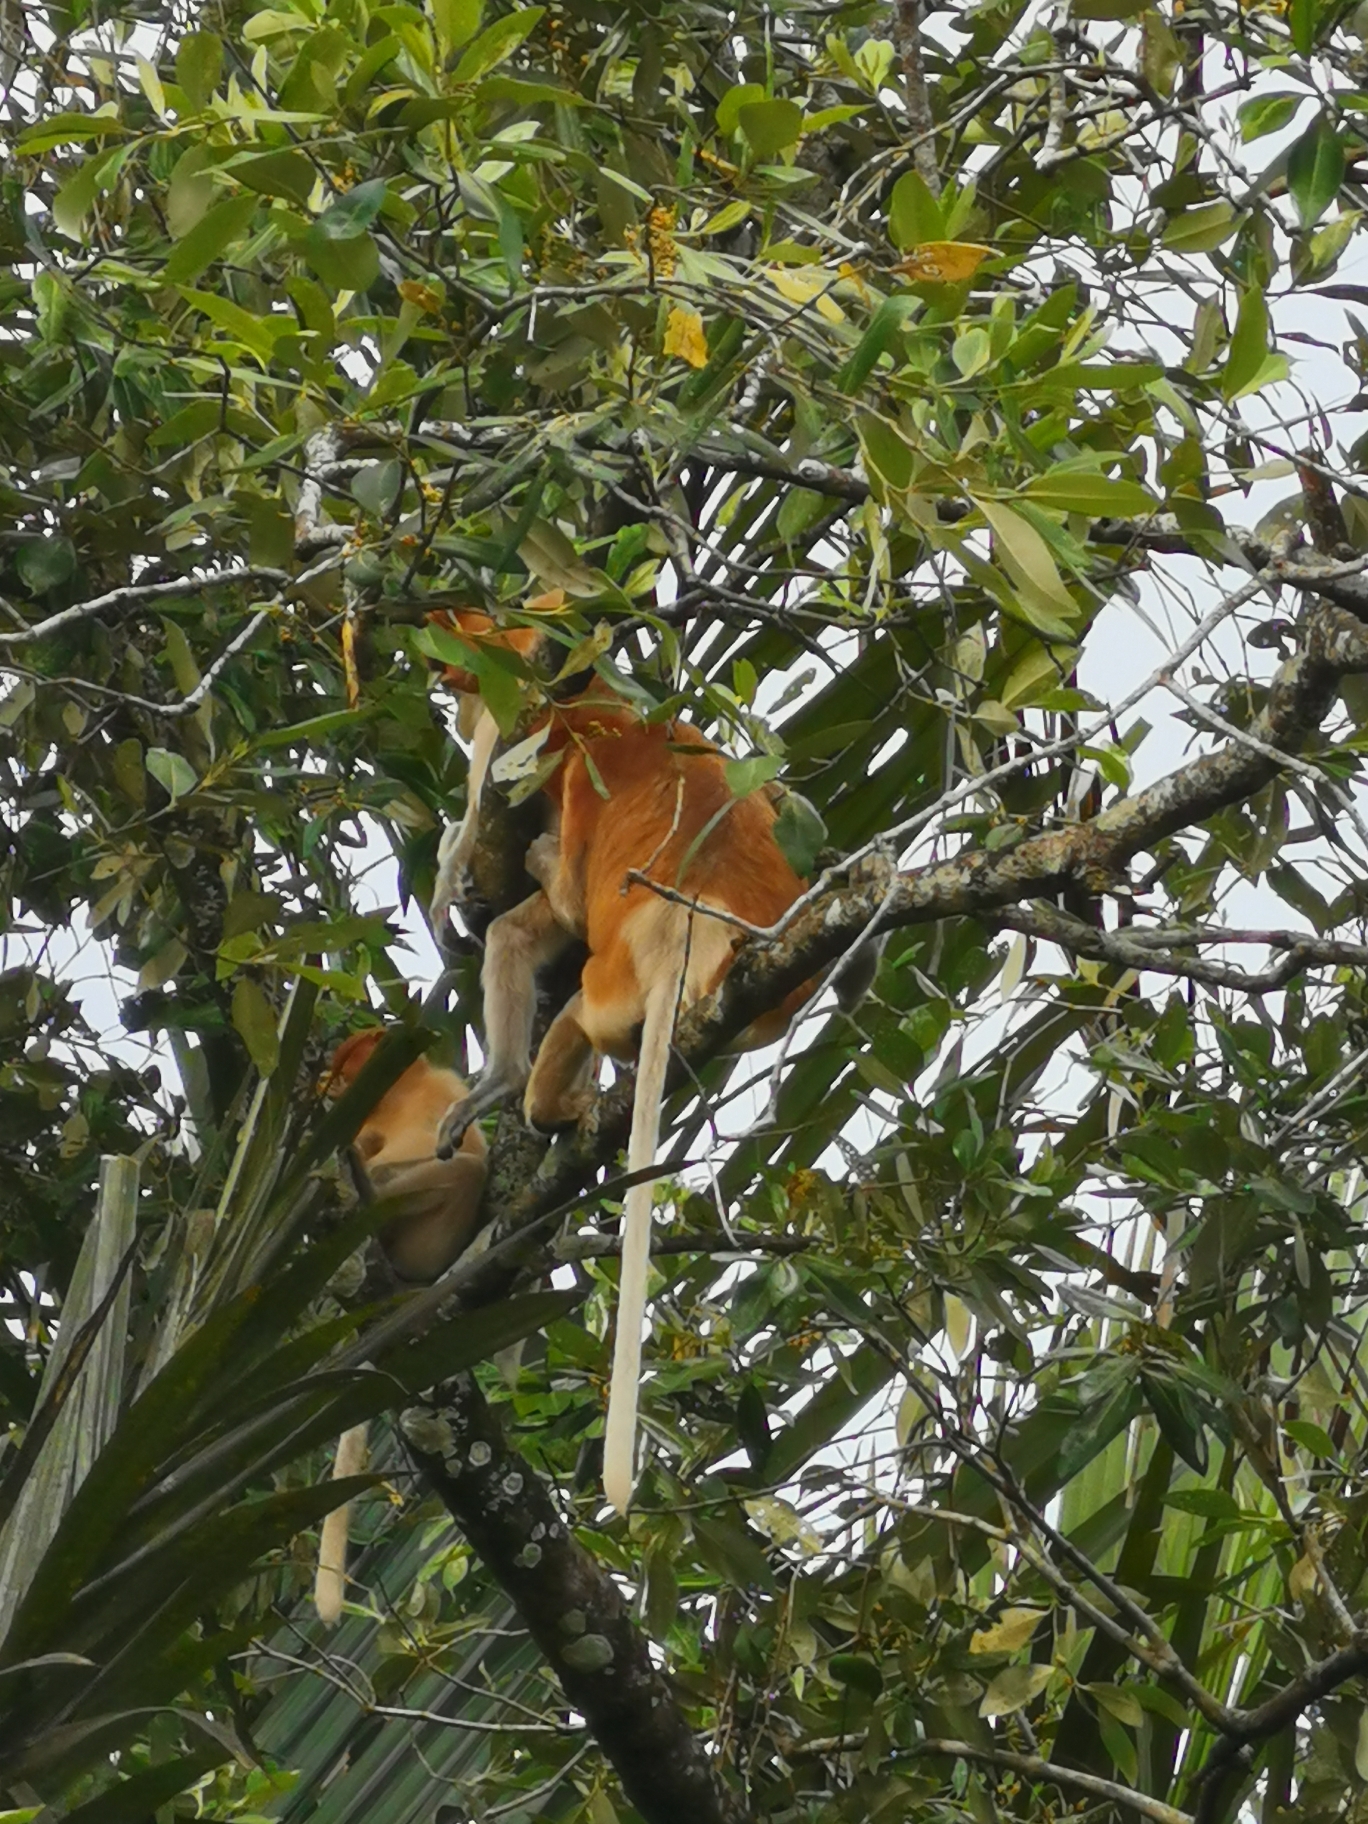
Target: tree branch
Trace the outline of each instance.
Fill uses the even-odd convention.
[[[742,1811],[684,1718],[668,1679],[653,1665],[646,1638],[634,1627],[617,1584],[575,1540],[543,1483],[523,1458],[511,1451],[491,1410],[471,1378],[464,1377],[442,1389],[432,1405],[411,1408],[400,1417],[401,1430],[425,1477],[523,1618],[562,1686],[568,1702],[584,1716],[595,1738],[618,1772],[625,1793],[649,1824],[741,1824]]]
[[[1231,1732],[1218,1742],[1194,1781],[1200,1793],[1193,1824],[1213,1824],[1221,1814],[1225,1776],[1248,1764],[1251,1748],[1291,1727],[1303,1712],[1350,1680],[1368,1672],[1368,1629],[1359,1629],[1351,1642],[1306,1670],[1258,1708],[1237,1714]]]
[[[892,877],[875,869],[867,881],[818,892],[781,936],[744,944],[725,981],[721,998],[694,1009],[680,1024],[676,1047],[694,1068],[755,1019],[841,956],[875,923],[883,930],[953,917],[999,914],[1019,903],[1052,896],[1072,880],[1102,891],[1119,881],[1130,859],[1256,792],[1280,771],[1277,760],[1246,742],[1230,741],[1186,763],[1147,789],[1106,807],[1095,819],[1042,833],[1011,848],[977,849]],[[1295,754],[1306,743],[1330,708],[1342,676],[1368,670],[1368,625],[1320,601],[1303,617],[1304,646],[1281,666],[1249,731],[1264,748]],[[517,1229],[578,1196],[625,1139],[631,1109],[631,1082],[616,1085],[598,1100],[594,1133],[577,1132],[556,1144],[534,1177],[523,1162],[513,1182],[492,1182],[486,1209],[502,1229]]]
[[[1188,1814],[1112,1781],[1030,1755],[1020,1754],[1006,1750],[985,1748],[953,1740],[929,1739],[917,1745],[918,1753],[949,1755],[1019,1773],[1025,1778],[1054,1784],[1065,1790],[1073,1790],[1116,1803],[1157,1824],[1195,1824]]]
[[[935,126],[922,54],[921,33],[921,12],[919,0],[893,0],[893,35],[903,73],[905,102],[912,132],[911,149],[914,167],[933,196],[939,196],[941,185],[934,143]]]
[[[0,646],[8,647],[45,638],[71,624],[104,612],[141,602],[196,595],[200,592],[244,582],[267,581],[284,590],[292,581],[287,572],[272,567],[247,565],[242,567],[224,568],[151,583],[121,586],[84,602],[72,605],[26,627],[0,630]]]
[[[1190,935],[1177,931],[1162,949],[1155,934],[1100,930],[1063,911],[1038,902],[1026,907],[1010,907],[992,915],[987,923],[1055,943],[1076,954],[1139,971],[1149,971],[1255,995],[1276,990],[1308,968],[1318,966],[1368,966],[1368,946],[1282,932]],[[1281,960],[1256,973],[1231,965],[1173,954],[1185,944],[1258,941],[1285,952]]]

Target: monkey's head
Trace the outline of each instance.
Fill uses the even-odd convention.
[[[517,653],[527,662],[534,657],[544,638],[540,629],[533,627],[500,628],[493,618],[482,611],[471,609],[438,609],[427,614],[428,623],[461,636],[466,643],[478,647],[482,645],[501,646]],[[433,661],[442,684],[458,694],[478,695],[480,686],[477,674],[459,665]],[[553,589],[524,603],[525,610],[541,613],[557,613],[566,606],[564,591]]]
[[[332,1098],[342,1095],[353,1083],[386,1033],[386,1027],[377,1025],[351,1034],[340,1043],[333,1055],[326,1075],[321,1082],[321,1092]]]

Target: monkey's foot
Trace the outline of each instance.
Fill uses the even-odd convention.
[[[549,890],[551,882],[558,870],[560,847],[558,836],[551,832],[543,832],[528,847],[524,861],[525,871],[545,890]]]
[[[467,1131],[485,1115],[491,1112],[505,1100],[510,1092],[509,1086],[499,1080],[482,1081],[473,1087],[469,1095],[452,1104],[438,1128],[435,1151],[438,1160],[449,1160],[454,1157]]]

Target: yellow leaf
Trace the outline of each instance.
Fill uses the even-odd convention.
[[[679,356],[694,368],[703,368],[708,362],[708,352],[702,318],[698,313],[677,305],[670,310],[664,337],[664,354]]]
[[[341,648],[345,682],[346,700],[349,709],[356,709],[360,699],[360,686],[356,656],[357,627],[354,616],[349,612],[343,620],[341,634]]]
[[[914,282],[958,283],[972,277],[982,262],[991,255],[992,249],[984,245],[951,241],[928,241],[915,246],[894,265],[893,270]]]
[[[402,280],[397,285],[396,289],[403,300],[432,315],[440,315],[444,301],[442,295],[433,287],[417,280]]]
[[[1017,933],[1013,938],[1003,970],[1000,985],[1000,998],[1004,1004],[1011,999],[1023,976],[1027,959],[1027,942],[1023,933]]]
[[[1289,1590],[1295,1600],[1305,1604],[1316,1588],[1318,1577],[1315,1560],[1309,1553],[1299,1558],[1290,1571],[1288,1580]]]
[[[825,269],[814,268],[798,271],[772,267],[767,269],[767,275],[778,294],[790,302],[801,305],[812,302],[821,316],[830,323],[845,322],[845,313],[830,294],[837,278]]]
[[[957,1361],[963,1359],[969,1345],[971,1320],[970,1313],[962,1301],[952,1293],[947,1293],[944,1298],[945,1320],[945,1331],[950,1348]]]
[[[1012,1653],[1024,1647],[1033,1635],[1041,1619],[1043,1611],[1029,1608],[1012,1608],[1005,1611],[996,1623],[974,1634],[969,1642],[969,1654],[974,1655]]]
[[[987,1687],[979,1708],[979,1716],[989,1719],[1012,1713],[1026,1706],[1042,1691],[1052,1675],[1052,1666],[1032,1663],[1031,1665],[1009,1667],[995,1677]]]

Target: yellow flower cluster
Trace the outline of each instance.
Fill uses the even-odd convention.
[[[676,213],[674,206],[656,205],[647,217],[647,242],[654,273],[657,279],[669,279],[673,274],[677,260],[677,251],[674,236]]]

